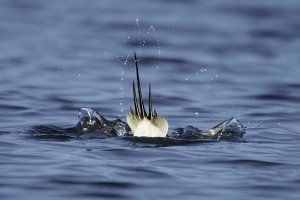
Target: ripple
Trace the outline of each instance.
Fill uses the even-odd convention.
[[[158,138],[140,137],[123,137],[122,139],[131,141],[132,143],[133,141],[132,146],[137,147],[162,147],[178,145],[187,145],[204,143],[217,142],[217,140],[209,139],[182,139],[164,138]]]
[[[9,2],[8,4],[11,8],[19,10],[28,11],[26,10],[30,11],[34,11],[42,8],[42,4],[30,2],[29,0],[29,2],[15,1],[14,2],[8,1]]]
[[[115,198],[122,199],[132,199],[129,196],[115,193],[116,192],[105,192],[96,191],[92,192],[83,192],[77,193],[73,195],[70,196],[78,197],[76,196],[86,197],[84,198],[89,197],[98,198],[113,199],[117,199]]]
[[[102,188],[121,189],[126,189],[138,187],[139,185],[132,183],[126,182],[108,181],[95,181],[77,180],[65,179],[63,177],[61,178],[50,179],[48,183],[52,183],[66,185],[80,185],[97,187]]]
[[[286,17],[286,16],[288,13],[283,9],[281,9],[274,4],[274,6],[270,6],[268,7],[261,5],[245,5],[241,4],[228,7],[230,6],[225,6],[219,9],[225,12],[231,12],[239,16],[243,16],[247,17],[263,19],[269,18],[280,17]]]
[[[164,105],[168,106],[172,105],[176,106],[175,105],[185,104],[187,105],[194,101],[190,99],[189,98],[176,96],[171,96],[169,95],[168,97],[157,95],[156,96],[155,103],[157,103],[159,105]]]
[[[255,95],[251,97],[259,100],[276,101],[285,101],[294,102],[298,102],[300,101],[300,97],[299,96],[295,96],[290,94],[286,94],[282,95],[284,94],[272,93],[268,93],[270,94],[265,94]]]
[[[152,66],[156,66],[160,64],[181,65],[186,65],[191,64],[189,65],[194,65],[194,63],[188,60],[183,58],[174,57],[158,56],[154,56],[144,55],[139,58],[140,60],[138,61],[142,64],[140,65]],[[133,63],[133,60],[131,59],[128,60],[129,63]]]
[[[232,44],[228,44],[216,45],[212,47],[209,47],[209,48],[212,52],[217,54],[220,55],[227,55],[227,56],[232,54],[236,55],[237,54],[254,54],[259,55],[264,57],[268,57],[268,58],[276,56],[276,52],[272,49],[265,45],[261,43],[255,43],[251,42],[253,43],[248,43],[238,44],[240,43]]]
[[[170,178],[173,176],[167,173],[168,172],[163,172],[159,171],[152,167],[138,166],[133,167],[129,166],[124,166],[124,168],[122,169],[124,173],[127,173],[134,177],[155,178],[163,179],[166,178]]]
[[[290,31],[282,31],[287,29],[279,29],[281,30],[275,29],[261,29],[259,30],[254,30],[249,33],[256,38],[269,39],[284,40],[288,40],[299,37],[297,36],[299,35],[295,35],[295,33]]]
[[[141,59],[141,63],[148,65],[153,65],[159,63],[178,64],[177,65],[189,64],[190,62],[187,60],[182,58],[166,57],[158,57],[146,56]]]
[[[268,161],[255,160],[243,159],[238,159],[236,160],[228,160],[216,161],[212,161],[212,163],[227,164],[225,163],[229,164],[244,165],[250,167],[274,167],[284,165],[283,163],[280,163]]]
[[[0,104],[0,109],[2,110],[9,109],[7,110],[21,111],[28,110],[29,108],[25,106],[17,105]]]

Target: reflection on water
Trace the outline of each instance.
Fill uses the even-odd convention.
[[[270,0],[242,2],[232,1],[169,1],[165,0],[145,1],[96,1],[92,0],[36,1],[2,0],[0,8],[0,150],[0,198],[7,199],[41,198],[48,199],[91,199],[96,198],[147,199],[194,199],[198,198],[217,199],[251,199],[255,198],[274,199],[296,199],[299,195],[299,147],[299,83],[300,2],[292,0],[282,2]],[[224,120],[235,116],[247,127],[246,142],[211,142],[155,148],[144,147],[158,147],[152,143],[117,138],[103,139],[89,135],[83,137],[67,132],[77,121],[76,114],[81,106],[92,107],[110,121],[119,118],[124,121],[132,100],[131,86],[134,75],[134,67],[131,55],[133,50],[137,51],[141,60],[143,83],[152,82],[154,107],[169,120],[170,130],[180,131],[179,127],[188,131],[192,128],[207,130]],[[52,133],[42,135],[43,131]]]

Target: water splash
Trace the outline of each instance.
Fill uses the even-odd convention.
[[[180,145],[196,143],[224,141],[233,141],[237,142],[244,141],[243,137],[246,132],[246,128],[235,118],[231,118],[206,131],[204,131],[192,126],[188,126],[184,128],[176,128],[165,137],[134,137],[128,125],[120,119],[112,120],[108,120],[92,108],[86,107],[82,107],[77,115],[79,119],[75,126],[67,128],[62,128],[51,125],[40,125],[32,127],[26,131],[30,137],[38,139],[52,139],[61,140],[81,138],[97,138],[101,139],[112,138],[117,138],[129,140],[133,142],[140,142],[146,144],[157,144],[161,146]]]
[[[161,56],[161,51],[160,42],[156,28],[152,25],[148,28],[147,27],[145,32],[142,31],[140,27],[140,20],[137,18],[135,22],[136,22],[136,26],[137,36],[135,36],[138,40],[138,48],[137,53],[140,57],[142,55],[144,47],[145,49],[147,44],[147,43],[151,36],[153,37],[156,43],[157,49],[157,55],[159,59]],[[129,36],[127,36],[127,39],[123,40],[123,43],[127,44],[127,46],[131,49],[127,53],[125,57],[126,57],[123,63],[125,65],[129,64],[128,63],[129,56],[132,54],[132,50],[131,48],[132,44],[130,42],[131,39],[135,37]],[[160,65],[156,65],[157,70],[158,69]]]
[[[235,117],[228,119],[205,132],[208,136],[216,137],[217,140],[241,140],[246,132],[246,129]]]
[[[126,135],[130,135],[130,129],[126,123],[118,119],[110,121],[105,118],[93,109],[91,108],[86,107],[82,107],[77,115],[79,119],[79,121],[76,125],[72,130],[77,130],[80,134],[80,135],[84,134],[88,134],[92,133],[97,135],[102,138],[110,138],[122,136]]]
[[[121,91],[120,100],[120,104],[119,102],[120,107],[120,111],[119,116],[121,118],[125,116],[123,116],[124,112],[124,105],[123,107],[124,102],[124,98],[125,94],[123,86],[120,86],[120,93]],[[124,80],[124,70],[122,70],[121,75],[120,82],[121,80],[121,85],[123,85],[123,83],[122,83]]]
[[[152,34],[153,34],[156,41],[158,53],[158,57],[160,58],[161,52],[160,46],[160,42],[159,39],[158,34],[154,26],[152,24],[148,29],[145,35],[146,39],[147,38]],[[145,44],[146,42],[144,39],[143,43]]]
[[[123,64],[126,65],[128,64],[128,61],[130,54],[128,53],[125,60]]]
[[[174,129],[171,133],[168,133],[167,137],[175,139],[191,139],[195,140],[204,139],[216,140],[239,141],[243,141],[243,137],[247,129],[235,118],[231,118],[226,120],[210,129],[206,131],[202,131],[197,128],[192,126],[188,126],[185,128],[178,128]],[[107,137],[132,136],[130,129],[126,123],[118,119],[116,120],[110,121],[106,119],[91,108],[83,107],[80,111],[78,115],[80,120],[77,124],[77,128],[81,129],[84,133],[91,132],[95,132],[99,134],[105,135]]]
[[[139,47],[139,49],[137,53],[140,55],[142,54],[142,50],[141,39],[141,32],[139,24],[139,20],[137,17],[136,22],[136,24],[138,33]]]

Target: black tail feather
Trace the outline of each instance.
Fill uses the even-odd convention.
[[[149,82],[149,108],[148,119],[152,120],[151,119],[152,117],[152,102],[151,89],[151,85]]]
[[[154,115],[156,115],[156,110],[153,114],[152,107],[152,102],[151,89],[151,85],[149,82],[149,112],[147,116],[142,96],[141,86],[140,82],[138,65],[138,61],[135,51],[134,54],[134,60],[136,68],[136,75],[138,91],[139,101],[138,103],[135,84],[134,80],[133,82],[133,92],[134,100],[135,114],[139,116],[143,119],[145,117],[146,117],[151,120]],[[133,111],[132,112],[133,114]]]
[[[136,115],[140,115],[138,104],[136,94],[135,83],[133,80],[133,89],[134,101],[135,113]]]
[[[136,53],[134,52],[135,59],[136,69],[137,82],[138,90],[140,104],[140,108],[141,112],[140,113],[142,118],[144,118],[146,115],[146,113],[143,101],[140,82],[139,76],[138,65],[138,60],[136,56]]]

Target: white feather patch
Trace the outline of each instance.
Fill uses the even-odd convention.
[[[129,114],[126,119],[128,124],[132,131],[134,135],[134,136],[141,137],[166,137],[168,130],[168,123],[166,119],[162,117],[155,116],[150,122],[150,120],[146,118],[142,119],[138,116],[134,114]]]

